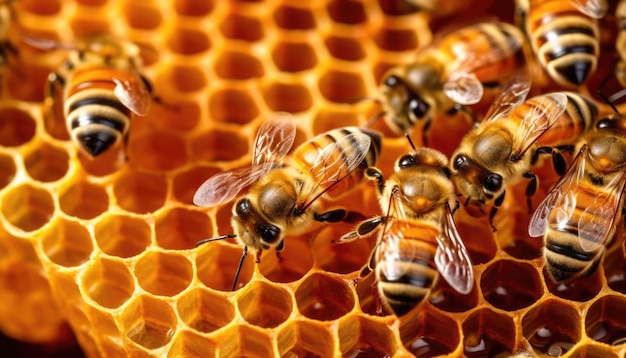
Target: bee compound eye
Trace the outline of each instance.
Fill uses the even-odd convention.
[[[251,209],[250,201],[245,198],[240,200],[236,203],[235,210],[236,214],[241,217],[247,216],[250,213]]]
[[[262,241],[263,241],[268,244],[273,244],[277,242],[279,240],[280,236],[280,229],[277,227],[273,225],[264,225],[259,228],[260,230],[260,234]]]
[[[412,114],[417,118],[423,118],[426,114],[428,111],[430,107],[426,102],[419,98],[415,97],[410,99],[409,104],[409,108]]]
[[[458,155],[454,158],[453,163],[453,169],[457,170],[462,167],[467,165],[467,158],[463,155]]]
[[[485,189],[491,192],[495,192],[499,190],[502,186],[502,178],[500,175],[496,174],[491,174],[487,176],[484,186]]]
[[[389,75],[385,80],[385,85],[389,87],[395,87],[399,82],[399,81],[398,77],[394,75]]]
[[[411,155],[405,155],[398,159],[398,166],[401,168],[406,168],[415,165],[416,162],[414,157]]]

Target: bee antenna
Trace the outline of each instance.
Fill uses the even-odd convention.
[[[219,236],[217,237],[204,239],[197,242],[196,241],[195,247],[197,247],[204,244],[209,242],[222,240],[232,238],[234,238],[238,235],[232,234],[227,234],[225,235]]]
[[[612,109],[615,113],[619,114],[619,112],[618,110],[612,102],[612,100],[606,97],[602,91],[598,90],[597,93]],[[621,94],[624,90],[621,91],[616,94]],[[615,97],[615,95],[611,96],[614,97]]]
[[[371,128],[371,126],[381,118],[387,114],[387,112],[385,111],[381,111],[368,120],[368,121],[365,126],[365,128]]]
[[[410,145],[414,152],[415,150],[416,152],[416,148],[408,132],[405,132],[405,136],[407,139]]]
[[[354,104],[365,101],[369,101],[381,104],[381,100],[379,98],[373,97],[369,97],[365,96],[363,97],[358,97],[347,100],[345,103],[350,104]]]

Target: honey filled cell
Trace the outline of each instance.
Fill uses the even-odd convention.
[[[459,0],[328,0],[300,2],[288,0],[166,0],[138,2],[129,0],[0,1],[0,41],[2,71],[0,100],[0,290],[5,302],[0,307],[0,331],[12,347],[54,352],[64,356],[110,357],[141,356],[180,357],[367,357],[508,356],[621,357],[626,351],[626,327],[618,318],[626,306],[622,227],[597,270],[588,277],[568,283],[551,282],[542,259],[543,240],[526,236],[529,214],[525,196],[526,178],[513,187],[491,221],[489,204],[479,210],[461,197],[452,217],[473,264],[475,285],[468,294],[460,294],[440,276],[421,303],[400,319],[387,311],[379,295],[375,274],[361,277],[385,225],[367,237],[340,245],[333,244],[365,218],[381,215],[375,180],[366,180],[348,195],[335,200],[320,199],[323,208],[354,211],[351,221],[318,223],[299,235],[286,236],[282,252],[249,250],[244,260],[242,243],[230,237],[196,246],[198,241],[232,234],[233,201],[209,208],[194,205],[193,195],[206,179],[223,172],[249,169],[260,144],[253,140],[260,126],[276,111],[292,112],[296,128],[293,149],[315,136],[343,126],[367,126],[382,133],[382,148],[377,166],[386,178],[393,174],[395,160],[412,150],[407,140],[386,122],[382,90],[389,69],[411,63],[428,47],[461,28],[482,21],[516,22],[516,1],[482,1],[471,7]],[[62,112],[63,83],[51,97],[48,75],[65,67],[65,60],[91,36],[105,35],[137,45],[137,55],[128,71],[138,76],[111,79],[110,99],[88,97],[83,104],[129,112],[129,138],[94,158],[77,148]],[[410,137],[418,147],[427,145],[451,156],[466,133],[482,118],[500,89],[496,82],[485,84],[485,103],[451,108],[449,112],[434,114],[427,129],[421,121],[410,130]],[[603,116],[613,112],[596,92],[602,89],[609,98],[620,90],[613,68],[619,30],[613,1],[602,19],[599,67],[580,88],[563,88],[532,66],[533,92],[570,90],[594,97]],[[537,173],[541,183],[530,203],[536,208],[557,178],[546,159]],[[105,58],[105,65],[119,66],[113,45],[93,50]],[[409,112],[426,110],[415,94],[403,93]],[[522,57],[534,55],[525,42]],[[80,85],[92,89],[96,86],[88,81]],[[148,103],[145,113],[137,103]]]

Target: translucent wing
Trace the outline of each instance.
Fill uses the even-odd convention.
[[[483,95],[483,86],[479,79],[472,73],[466,72],[456,72],[451,74],[447,81],[444,83],[443,88],[444,93],[454,102],[465,105],[470,105],[479,102]]]
[[[584,169],[586,164],[587,150],[586,144],[581,149],[568,170],[557,182],[536,209],[529,223],[528,234],[532,237],[538,237],[542,236],[547,232],[549,224],[549,220],[554,220],[557,227],[562,227],[566,225],[576,209],[576,204],[577,200],[576,195],[578,188],[584,177]],[[553,215],[549,217],[552,211]]]
[[[114,93],[118,99],[122,102],[123,105],[139,116],[143,116],[147,115],[150,109],[151,101],[151,94],[145,84],[137,75],[131,74],[122,78],[112,78],[116,85],[114,89]]]
[[[484,118],[484,121],[492,121],[507,116],[512,110],[520,105],[525,99],[531,87],[531,80],[526,74],[522,75],[520,74],[507,81],[501,89],[501,93],[494,101],[490,107]]]
[[[321,149],[310,170],[316,184],[310,193],[305,193],[300,199],[298,204],[301,210],[304,210],[328,190],[352,173],[363,161],[368,152],[371,142],[370,137],[363,133],[352,133],[345,136],[338,141],[328,145]]]
[[[296,131],[296,127],[293,118],[290,114],[283,112],[276,112],[269,117],[261,126],[258,131],[256,136],[253,155],[252,166],[258,165],[262,163],[272,162],[277,164],[282,162],[282,160],[290,150],[294,142]]]
[[[567,95],[556,92],[534,97],[524,103],[530,106],[528,112],[521,121],[518,130],[513,139],[512,152],[520,159],[524,154],[537,140],[542,135],[555,123],[564,112],[567,104]]]
[[[273,163],[263,163],[253,167],[226,172],[220,173],[213,176],[204,182],[197,190],[193,198],[193,203],[198,206],[209,207],[218,205],[229,201],[235,197],[241,190],[255,182],[268,171],[274,168]]]
[[[594,18],[598,19],[604,17],[608,10],[608,2],[605,0],[570,0],[573,6],[575,6],[579,11],[588,16]]]
[[[602,193],[592,197],[594,200],[586,206],[578,222],[579,231],[584,231],[586,233],[584,240],[581,236],[580,244],[584,251],[591,251],[611,240],[610,236],[615,227],[615,219],[619,217],[621,212],[622,198],[626,182],[626,174],[621,172],[609,182],[604,185]]]
[[[377,265],[382,271],[385,277],[392,281],[400,279],[406,272],[406,265],[402,265],[403,258],[411,258],[415,256],[414,250],[415,246],[403,244],[405,237],[405,233],[409,228],[404,210],[399,193],[396,186],[392,192],[387,213],[389,219],[386,223],[377,249],[378,259]]]
[[[453,221],[452,214],[448,208],[443,218],[439,235],[437,236],[438,246],[435,257],[435,262],[439,271],[444,279],[458,292],[463,294],[467,294],[472,290],[474,283],[473,271],[470,258]]]

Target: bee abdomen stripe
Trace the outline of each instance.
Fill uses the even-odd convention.
[[[559,28],[553,29],[538,37],[541,42],[545,42],[549,41],[549,37],[551,38],[557,36],[569,34],[576,34],[587,35],[591,37],[595,36],[594,35],[594,31],[589,27],[563,27]]]
[[[95,124],[99,124],[116,130],[120,132],[124,130],[124,123],[102,116],[95,115],[91,114],[82,114],[77,118],[71,121],[71,127],[73,129],[89,125]]]
[[[594,54],[595,50],[594,46],[588,45],[575,45],[573,46],[565,46],[556,48],[546,52],[545,55],[549,62],[550,61],[565,56],[569,54],[577,53],[581,53]]]
[[[579,251],[575,249],[570,245],[566,244],[559,244],[552,242],[548,242],[546,245],[546,249],[551,251],[555,253],[563,255],[579,261],[583,261],[587,262],[592,261],[595,256],[594,253],[584,253]]]
[[[99,97],[89,97],[76,101],[71,104],[69,108],[69,113],[83,106],[90,105],[100,105],[108,107],[114,108],[120,112],[126,114],[130,111],[120,102],[109,98]]]

